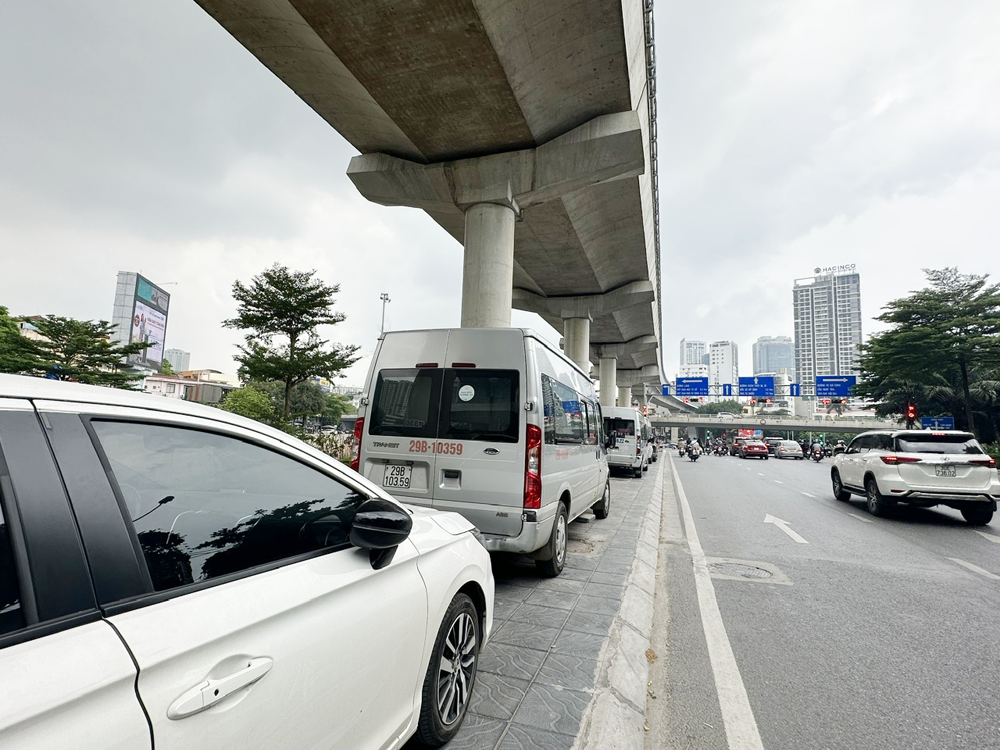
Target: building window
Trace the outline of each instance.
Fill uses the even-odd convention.
[[[172,383],[167,383],[165,387],[166,389],[166,393],[171,394],[175,393],[176,384]]]

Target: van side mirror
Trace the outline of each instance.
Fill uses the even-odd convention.
[[[615,436],[613,433],[606,436],[605,444],[605,448],[609,450],[615,447],[617,441]]]

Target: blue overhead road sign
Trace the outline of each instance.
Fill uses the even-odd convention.
[[[789,386],[789,397],[801,397],[801,383],[791,383]]]
[[[851,390],[856,384],[857,380],[857,376],[816,376],[815,395],[818,397],[846,397],[851,395]]]
[[[676,383],[676,395],[681,397],[686,396],[709,396],[708,377],[690,377],[688,378],[677,378]]]
[[[669,384],[662,384],[662,396],[666,397],[670,395],[670,388]]]
[[[732,397],[733,394],[732,389],[732,384],[722,384],[722,397]]]
[[[774,376],[739,377],[739,396],[762,397],[773,397],[775,394]]]
[[[941,430],[955,430],[955,421],[954,417],[948,416],[939,416],[937,417],[924,417],[920,419],[922,429]]]

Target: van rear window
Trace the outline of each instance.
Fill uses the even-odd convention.
[[[429,369],[384,370],[379,372],[374,393],[369,433],[373,435],[474,440],[517,443],[519,439],[519,375],[516,370]]]
[[[617,437],[635,436],[635,424],[634,420],[630,420],[619,418],[605,418],[605,430],[606,434],[615,433]]]

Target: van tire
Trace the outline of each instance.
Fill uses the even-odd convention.
[[[641,478],[642,476],[642,472],[643,470],[642,465],[641,463],[639,467],[633,469],[633,477],[636,478]]]
[[[556,577],[561,573],[565,565],[568,536],[568,520],[566,506],[560,501],[557,510],[549,540],[546,546],[546,553],[550,555],[549,559],[540,559],[535,561],[536,567],[541,574],[547,577]]]
[[[610,479],[607,479],[601,502],[591,507],[597,519],[602,520],[607,518],[609,514],[611,502],[611,498]]]

